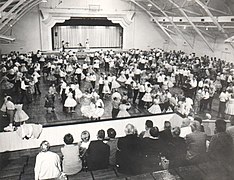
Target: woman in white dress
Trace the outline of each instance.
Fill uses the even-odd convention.
[[[104,82],[104,84],[102,92],[104,95],[104,99],[105,97],[106,94],[110,94],[111,92],[109,86],[109,82],[107,77],[105,77]]]
[[[151,89],[151,84],[149,83],[147,83],[145,89],[145,94],[142,99],[145,103],[146,107],[148,108],[149,105],[152,101],[153,100],[151,95],[152,87]]]
[[[89,90],[86,90],[82,97],[82,100],[81,105],[82,103],[81,110],[82,116],[88,117],[92,117],[89,115],[91,114],[90,107],[92,95],[87,91]]]
[[[74,109],[77,104],[76,100],[73,98],[73,96],[72,89],[70,88],[68,93],[67,96],[66,101],[65,99],[64,107],[68,108],[68,112],[75,112],[75,110]]]
[[[23,104],[15,104],[15,109],[16,109],[14,117],[14,121],[16,122],[20,122],[21,123],[26,121],[30,118],[29,117],[24,111],[22,108],[23,106]]]
[[[101,100],[99,96],[95,104],[96,107],[95,110],[93,117],[94,118],[97,120],[101,120],[100,119],[104,113],[104,104],[102,100],[102,98]]]
[[[159,105],[160,101],[160,99],[158,95],[157,94],[153,101],[153,105],[147,110],[152,114],[157,114],[161,113],[161,109]]]
[[[123,100],[121,104],[119,106],[119,114],[118,112],[117,118],[122,117],[130,117],[131,116],[128,112],[127,110],[129,110],[131,106],[129,103],[128,104],[126,100]]]
[[[123,71],[125,70],[121,71],[120,75],[117,79],[117,81],[119,81],[121,83],[125,83],[126,79],[127,80],[125,75],[125,71]]]
[[[114,89],[118,89],[120,86],[120,85],[116,80],[116,76],[112,76],[112,92]]]
[[[234,94],[231,94],[231,95],[228,101],[227,102],[225,113],[231,116],[230,120],[233,121],[234,121]]]
[[[79,84],[76,84],[74,89],[75,93],[75,98],[78,104],[80,104],[80,100],[83,95],[83,94],[79,88]]]

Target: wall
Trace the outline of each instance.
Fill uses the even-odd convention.
[[[176,114],[162,114],[160,115],[149,116],[141,117],[135,117],[123,119],[100,121],[79,124],[48,127],[43,128],[42,132],[39,138],[37,139],[22,140],[16,131],[12,132],[4,132],[0,133],[0,152],[20,150],[23,149],[35,148],[39,147],[39,144],[44,140],[48,140],[52,146],[64,144],[63,139],[64,135],[68,133],[72,134],[74,138],[74,142],[81,141],[80,136],[82,131],[87,130],[90,132],[90,140],[96,140],[97,136],[97,131],[101,129],[107,131],[108,128],[114,128],[118,137],[126,136],[124,130],[126,125],[130,123],[133,124],[139,133],[145,130],[145,121],[149,119],[153,121],[154,126],[158,126],[159,130],[163,130],[164,121],[170,121],[172,126],[173,127],[178,126],[180,127],[182,123],[182,118]]]
[[[39,18],[38,7],[34,7],[29,13],[25,15],[13,26],[12,30],[7,33],[7,35],[11,35],[11,36],[16,38],[16,39],[13,43],[5,44],[0,44],[0,50],[1,48],[3,54],[8,53],[12,51],[26,52],[31,51],[36,51],[41,48],[40,47],[40,37]]]
[[[190,47],[180,35],[176,35],[171,36],[176,40],[177,46],[176,46],[171,42],[170,42],[166,45],[164,49],[167,50],[181,50],[189,54],[190,53],[195,52],[198,57],[202,56],[207,55],[211,57],[215,57],[220,58],[227,61],[233,62],[234,60],[234,48],[228,43],[224,43],[225,38],[226,39],[223,35],[218,35],[220,36],[216,38],[212,38],[205,35],[204,36],[214,51],[214,52],[211,51],[209,47],[208,47],[200,36],[195,32],[191,33],[191,31],[189,31],[183,30],[183,33],[187,40],[192,44],[193,48],[193,49]]]

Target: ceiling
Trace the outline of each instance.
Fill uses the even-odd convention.
[[[186,29],[186,33],[195,33],[201,36],[204,36],[212,38],[216,38],[222,36],[226,38],[226,39],[231,37],[234,35],[234,0],[123,0],[135,5],[134,6],[139,8],[150,16],[150,20],[156,23],[165,33],[170,39],[170,35],[178,33],[183,34]],[[0,35],[4,35],[22,16],[28,12],[34,7],[44,0],[0,0]],[[223,18],[216,18],[221,16]],[[0,36],[0,38],[6,36]],[[230,18],[231,15],[233,18]],[[200,18],[200,20],[196,20]]]

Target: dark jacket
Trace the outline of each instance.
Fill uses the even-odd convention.
[[[160,170],[160,166],[159,164],[161,160],[160,156],[164,151],[165,146],[163,141],[159,139],[153,139],[148,137],[141,139],[141,155],[142,173],[147,172],[155,171]]]
[[[110,148],[109,145],[105,144],[104,142],[100,140],[95,140],[97,141],[91,141],[88,149],[87,150],[87,161],[88,169],[91,170],[95,170],[108,168],[110,152]]]
[[[231,136],[225,132],[221,132],[212,136],[209,146],[208,150],[208,154],[209,156],[212,160],[225,161],[225,162],[231,160],[233,155],[232,152],[233,152],[232,149],[233,144]]]
[[[140,138],[135,135],[127,135],[124,137],[119,138],[117,146],[118,147],[117,156],[117,163],[119,166],[119,171],[126,174],[135,174],[139,173],[140,165],[139,161],[140,153]]]

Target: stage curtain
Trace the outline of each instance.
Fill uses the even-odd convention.
[[[89,41],[89,44],[90,48],[94,47],[99,48],[106,47],[104,48],[112,47],[119,48],[123,45],[121,45],[122,41],[121,39],[122,29],[121,27],[111,26],[55,26],[53,30],[54,42],[54,46],[57,50],[57,48],[61,47],[61,41],[64,40],[64,41],[69,43],[67,47],[78,47],[79,42],[80,43],[84,46],[85,46],[85,42],[88,37]]]

